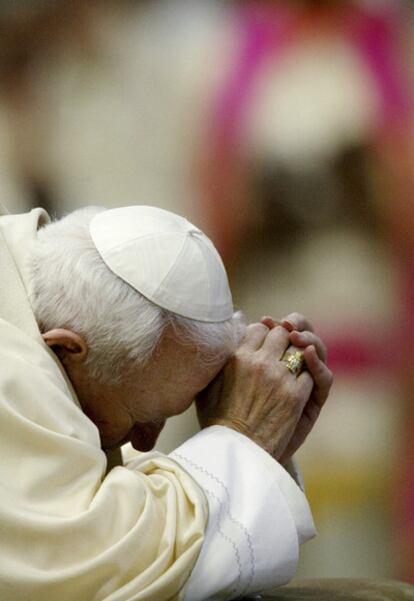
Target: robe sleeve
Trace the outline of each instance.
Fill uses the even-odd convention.
[[[309,506],[301,486],[301,480],[295,481],[294,477],[298,477],[297,467],[290,465],[290,474],[268,454],[248,438],[223,426],[214,426],[201,431],[178,448],[170,455],[186,469],[202,487],[207,496],[209,509],[209,519],[201,552],[188,582],[184,596],[184,601],[192,601],[233,599],[252,593],[282,585],[292,579],[297,566],[299,545],[315,535],[315,530]]]
[[[207,505],[203,491],[190,475],[175,461],[158,453],[141,454],[123,466],[115,467],[106,475],[106,457],[100,448],[98,431],[68,394],[64,381],[53,360],[36,342],[30,340],[14,327],[0,321],[0,599],[10,601],[149,601],[170,601],[178,598],[201,549],[207,517]]]

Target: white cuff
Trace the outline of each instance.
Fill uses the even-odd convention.
[[[206,493],[209,507],[209,519],[201,552],[187,585],[184,597],[185,601],[194,601],[231,599],[287,583],[294,575],[298,559],[299,544],[315,536],[315,530],[309,506],[304,494],[291,475],[266,452],[244,435],[223,426],[213,426],[198,433],[169,455],[189,472]]]

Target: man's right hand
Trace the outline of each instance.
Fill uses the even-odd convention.
[[[216,425],[225,425],[246,435],[272,455],[276,460],[285,459],[285,452],[301,419],[303,411],[314,389],[314,380],[309,372],[304,371],[297,377],[289,371],[281,359],[290,343],[290,333],[286,327],[278,326],[271,329],[262,323],[256,323],[247,327],[245,337],[236,352],[213,382],[197,396],[197,410],[201,428]],[[313,351],[312,360],[312,373],[325,373],[327,368],[320,357]],[[319,349],[322,342],[312,333],[308,331],[308,341]]]

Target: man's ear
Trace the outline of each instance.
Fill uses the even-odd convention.
[[[88,351],[88,346],[85,340],[79,335],[72,331],[59,328],[48,331],[41,336],[45,342],[58,356],[63,362],[68,361],[79,363],[85,361]]]

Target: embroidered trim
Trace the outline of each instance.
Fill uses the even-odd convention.
[[[229,520],[234,524],[242,531],[246,538],[247,544],[249,550],[250,568],[250,573],[246,583],[239,596],[245,595],[252,584],[255,577],[256,568],[254,551],[251,537],[246,527],[233,516],[230,511],[230,494],[225,484],[216,476],[203,467],[197,464],[187,457],[175,452],[170,455],[180,459],[212,480],[221,487],[224,491],[226,499],[225,513],[227,514]],[[236,547],[233,541],[230,541],[237,553],[236,558],[239,569],[239,575],[238,582],[241,578],[241,570],[240,557]],[[223,506],[219,498],[211,491],[207,489],[203,489],[208,493],[219,503],[220,508]],[[221,508],[220,510],[219,518],[221,515]]]
[[[242,575],[242,568],[240,556],[236,543],[220,529],[220,522],[224,519],[223,512],[228,513],[222,503],[219,497],[212,491],[208,489],[204,488],[204,491],[212,497],[218,504],[219,508],[219,512],[217,520],[217,530],[221,537],[229,543],[230,543],[233,548],[235,556],[238,569],[238,575],[235,586],[231,589],[225,599],[231,599],[237,592],[240,586]]]

